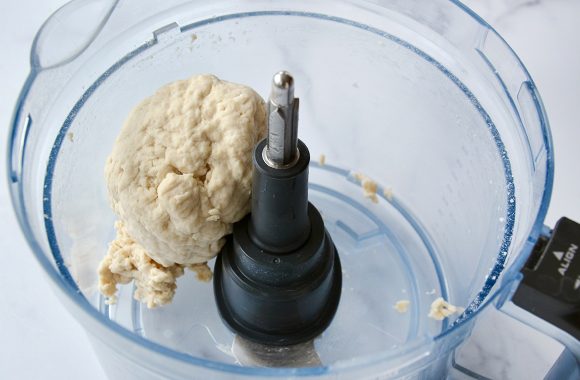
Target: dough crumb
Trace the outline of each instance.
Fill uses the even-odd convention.
[[[378,203],[377,191],[378,187],[377,183],[373,180],[367,176],[361,173],[354,173],[353,177],[360,181],[363,189],[363,193],[365,197],[369,198],[373,203]]]
[[[127,232],[123,221],[118,221],[114,224],[117,231],[117,237],[110,243],[108,252],[99,267],[99,289],[101,293],[109,298],[107,303],[114,304],[117,300],[117,284],[127,284],[134,280],[135,286],[134,299],[147,304],[148,308],[154,308],[172,302],[176,287],[176,279],[184,273],[183,265],[176,264],[166,267],[154,261],[139,244],[135,242]]]
[[[72,132],[68,132],[67,134],[67,138],[70,142],[74,142],[74,133]]]
[[[191,35],[191,41],[192,43],[196,41],[198,37],[197,36],[195,33]]]
[[[431,318],[439,321],[454,314],[458,312],[458,307],[451,304],[446,301],[441,297],[435,299],[431,305],[429,314],[427,315]]]
[[[410,301],[408,300],[400,300],[396,302],[394,306],[394,309],[400,313],[404,313],[408,311],[410,305]]]
[[[209,282],[212,280],[213,274],[207,263],[202,263],[200,264],[193,264],[188,266],[188,268],[194,272],[198,280],[204,282]]]
[[[388,201],[392,201],[394,196],[392,188],[388,187],[389,188],[384,188],[383,193],[383,194]]]
[[[319,163],[322,167],[323,166],[326,164],[326,156],[323,154],[321,154],[319,158]]]

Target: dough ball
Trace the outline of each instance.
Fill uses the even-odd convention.
[[[225,236],[231,232],[233,223],[239,220],[249,212],[252,181],[252,153],[255,146],[266,134],[265,104],[259,95],[249,87],[220,80],[212,75],[199,75],[186,80],[173,82],[161,88],[152,96],[141,102],[129,115],[117,139],[105,168],[105,174],[110,200],[114,211],[123,222],[127,234],[142,247],[154,261],[166,267],[176,264],[189,265],[207,262],[217,254],[223,245]]]

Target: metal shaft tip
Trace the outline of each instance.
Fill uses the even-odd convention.
[[[271,92],[270,99],[275,105],[285,107],[291,105],[294,98],[294,80],[292,76],[288,72],[284,71],[280,71],[274,75],[272,82],[272,87]]]
[[[292,76],[286,71],[281,71],[277,73],[276,73],[273,78],[273,85],[281,89],[288,89],[294,86],[294,80]]]

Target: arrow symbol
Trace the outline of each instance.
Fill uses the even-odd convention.
[[[557,261],[561,261],[564,255],[564,252],[560,251],[553,251],[554,256],[559,260]]]

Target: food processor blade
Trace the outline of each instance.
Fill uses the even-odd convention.
[[[311,367],[320,366],[322,363],[314,345],[314,341],[312,340],[294,345],[284,346],[278,346],[266,345],[258,343],[245,339],[236,334],[232,349],[234,355],[239,362],[244,366],[265,367],[286,367],[290,368]]]

